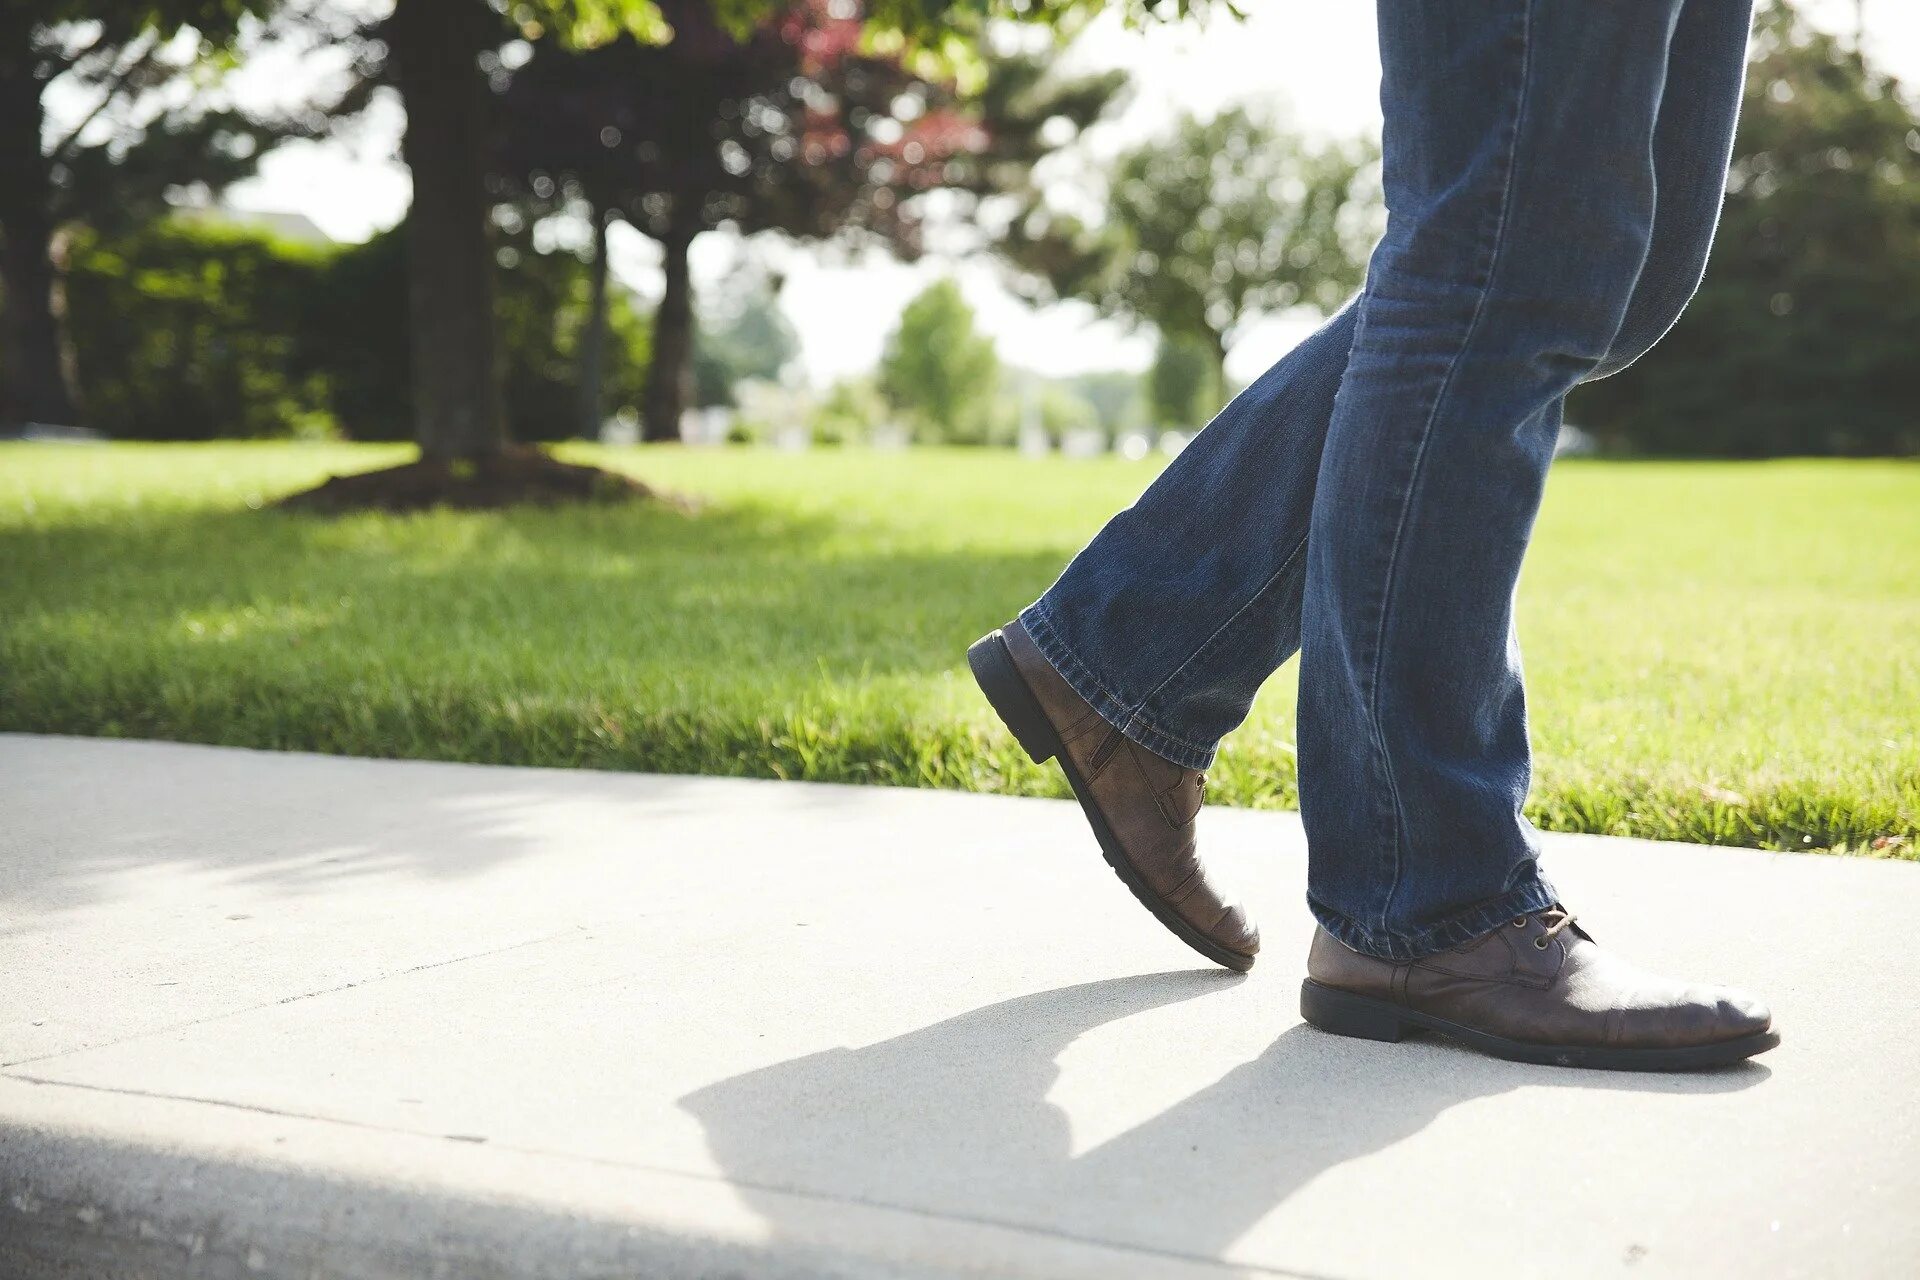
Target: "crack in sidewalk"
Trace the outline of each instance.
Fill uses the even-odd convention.
[[[424,963],[323,988],[293,994],[241,1007],[135,1032],[121,1037],[0,1063],[0,1071],[41,1063],[92,1051],[119,1046],[154,1036],[205,1025],[255,1012],[368,986],[458,964],[548,943],[586,932],[586,926],[575,925],[550,934],[477,952]]]

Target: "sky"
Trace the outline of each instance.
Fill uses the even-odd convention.
[[[1156,133],[1182,111],[1206,115],[1231,102],[1248,102],[1276,112],[1303,133],[1321,138],[1378,132],[1378,70],[1372,5],[1356,0],[1248,0],[1249,18],[1128,29],[1111,14],[1096,20],[1064,56],[1066,69],[1125,68],[1129,77],[1128,105],[1116,119],[1091,133],[1083,145],[1102,155]],[[1145,367],[1153,354],[1153,333],[1099,317],[1080,302],[1034,308],[1007,291],[991,261],[930,255],[909,266],[876,252],[854,259],[782,243],[710,233],[694,244],[695,289],[712,286],[749,253],[784,276],[780,303],[801,338],[800,370],[816,386],[872,369],[904,304],[931,281],[951,274],[1004,359],[1049,375]],[[265,156],[258,176],[232,188],[227,199],[238,208],[303,213],[336,240],[356,242],[400,220],[408,201],[409,180],[396,158],[403,117],[396,101],[380,103],[348,137],[321,143],[291,144]],[[1805,0],[1801,7],[1818,24],[1849,33],[1861,22],[1869,56],[1913,86],[1920,83],[1920,5],[1906,0]],[[1312,328],[1318,318],[1296,313],[1253,323],[1235,336],[1227,368],[1235,379],[1250,380]],[[320,69],[265,57],[240,69],[230,87],[242,103],[266,106],[310,85]],[[617,226],[609,250],[615,276],[646,297],[658,296],[658,253],[639,233]]]

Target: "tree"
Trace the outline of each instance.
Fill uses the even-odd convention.
[[[1920,450],[1920,236],[1920,115],[1899,84],[1835,37],[1812,29],[1789,5],[1774,2],[1761,8],[1722,222],[1702,288],[1671,333],[1629,371],[1577,389],[1568,416],[1615,446],[1653,453],[1754,457],[1787,454],[1912,454]]]
[[[499,24],[485,6],[453,0],[396,0],[389,30],[400,90],[408,114],[402,152],[413,181],[408,266],[416,430],[424,461],[435,469],[488,464],[502,456],[507,441],[499,376],[485,176],[487,155],[487,86],[478,63],[499,39]]]
[[[370,506],[404,510],[440,504],[487,508],[521,501],[552,502],[648,493],[637,481],[592,467],[563,463],[535,449],[510,445],[500,357],[489,168],[492,157],[493,97],[486,65],[499,66],[496,51],[517,31],[480,0],[396,0],[392,16],[376,30],[390,51],[389,74],[398,88],[408,117],[401,152],[412,178],[413,194],[407,217],[409,360],[417,460],[391,468],[339,477],[283,500],[293,509],[332,511]],[[652,6],[620,0],[589,4],[514,6],[514,18],[537,34],[540,18],[577,24],[649,14]]]
[[[546,40],[513,76],[502,100],[501,166],[508,181],[557,206],[581,205],[594,232],[593,261],[604,276],[606,227],[622,219],[652,238],[662,250],[666,287],[657,312],[644,425],[648,440],[678,439],[680,414],[690,401],[695,335],[688,255],[694,238],[724,222],[746,234],[774,230],[807,240],[841,236],[879,242],[910,258],[919,248],[919,227],[912,198],[965,172],[956,162],[982,148],[982,130],[956,111],[949,87],[911,72],[899,52],[884,56],[862,51],[863,25],[858,4],[802,0],[736,39],[704,0],[660,0],[672,37],[658,44],[626,36],[585,52]],[[583,370],[583,417],[597,417],[596,366]]]
[[[992,241],[1000,238],[993,228],[1023,225],[1029,218],[1044,218],[1045,192],[1034,176],[1040,161],[1065,154],[1087,129],[1110,114],[1120,102],[1128,79],[1122,70],[1071,76],[1060,73],[1054,50],[985,54],[979,90],[968,95],[967,105],[977,115],[983,134],[981,149],[956,167],[949,182],[978,202],[971,212]],[[1096,180],[1095,174],[1062,175],[1056,172],[1053,180]]]
[[[970,444],[986,443],[992,426],[993,401],[998,375],[998,359],[990,339],[975,332],[973,313],[951,278],[930,285],[907,305],[882,357],[880,372],[881,391],[923,438]]]
[[[501,42],[489,10],[478,0],[398,0],[387,30],[409,119],[404,153],[413,172],[415,252],[409,265],[420,461],[400,470],[332,481],[294,503],[325,508],[375,503],[496,502],[531,493],[552,497],[588,496],[606,490],[609,478],[509,449],[500,419],[495,338],[491,332],[486,265],[488,253],[486,114],[480,63]],[[628,36],[661,44],[675,31],[663,15],[670,10],[694,28],[710,15],[713,28],[740,39],[788,4],[776,0],[514,0],[509,16],[523,35],[536,37],[550,30],[569,44],[588,49]],[[1104,7],[1103,0],[1032,0],[1016,8],[997,0],[870,0],[866,14],[876,28],[896,32],[920,54],[962,56],[992,16],[1058,23]],[[668,245],[666,295],[655,318],[655,350],[692,331],[690,289],[676,245]],[[1205,5],[1205,0],[1120,0],[1130,12],[1183,16]],[[684,368],[684,352],[654,358]],[[661,396],[683,394],[684,384],[660,389]],[[681,224],[673,233],[690,241],[693,231]],[[662,405],[652,406],[656,421],[670,416]]]
[[[1150,404],[1156,426],[1193,430],[1206,423],[1222,404],[1222,389],[1214,351],[1205,341],[1191,335],[1162,335],[1147,379]]]
[[[1112,167],[1105,222],[1095,229],[1041,207],[1011,227],[1001,247],[1035,297],[1080,297],[1108,313],[1154,324],[1166,335],[1191,337],[1205,342],[1222,385],[1224,356],[1237,328],[1250,319],[1300,304],[1331,311],[1359,285],[1375,228],[1364,186],[1371,150],[1361,142],[1313,146],[1236,106],[1207,121],[1185,116],[1168,136],[1125,152]]]
[[[125,108],[145,94],[180,78],[233,38],[244,15],[271,11],[276,0],[45,0],[29,7],[12,2],[0,9],[0,347],[0,422],[73,422],[79,417],[66,363],[57,307],[56,232],[70,222],[129,220],[158,206],[165,187],[197,181],[220,186],[248,171],[272,127],[229,112],[206,113],[192,103],[157,112],[152,119],[133,119]],[[92,104],[78,122],[58,134],[49,131],[44,101],[57,83]]]

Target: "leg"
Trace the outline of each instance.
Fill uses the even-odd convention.
[[[1306,526],[1322,441],[1354,330],[1350,306],[1230,404],[1128,511],[1116,515],[1037,604],[969,649],[969,665],[991,704],[1033,760],[1058,759],[1109,865],[1148,910],[1175,935],[1217,963],[1245,970],[1258,952],[1258,931],[1208,878],[1198,856],[1195,823],[1215,742],[1241,719],[1260,683],[1297,647]],[[1258,536],[1221,538],[1221,525],[1238,530],[1244,521]]]
[[[1656,203],[1651,245],[1622,324],[1608,355],[1587,380],[1612,376],[1643,356],[1673,325],[1703,278],[1721,207],[1744,82],[1746,41],[1751,19],[1751,0],[1688,0],[1678,19],[1669,51],[1669,74],[1655,130],[1653,151]]]
[[[1705,31],[1719,31],[1710,55],[1722,68],[1742,56],[1745,28],[1717,21],[1729,0],[1579,6],[1532,0],[1468,7],[1437,0],[1380,0],[1390,228],[1372,263],[1346,376],[1328,430],[1310,535],[1303,626],[1300,751],[1311,904],[1319,921],[1302,990],[1302,1015],[1323,1030],[1392,1041],[1414,1028],[1440,1032],[1498,1056],[1545,1064],[1668,1070],[1736,1063],[1779,1043],[1766,1007],[1735,991],[1685,985],[1639,971],[1596,945],[1541,878],[1522,806],[1530,776],[1526,716],[1511,604],[1567,390],[1663,331],[1698,272],[1644,282],[1654,235],[1656,174],[1695,189],[1724,174],[1724,150],[1705,147],[1681,173],[1660,169],[1657,140],[1692,128],[1670,122],[1668,86],[1700,81],[1699,68],[1672,61]]]
[[[1669,58],[1712,31],[1720,91],[1735,100],[1745,29],[1693,15],[1739,7],[1720,0],[1595,7],[1516,0],[1468,9],[1439,0],[1401,0],[1380,6],[1389,229],[1373,260],[1318,476],[1305,582],[1300,718],[1301,803],[1310,843],[1310,902],[1326,930],[1355,950],[1404,961],[1462,944],[1555,898],[1538,871],[1531,830],[1521,813],[1531,769],[1512,600],[1568,389],[1606,364],[1642,297],[1639,324],[1662,331],[1693,285],[1669,265],[1640,292],[1655,235],[1657,174],[1670,182],[1672,257],[1684,260],[1709,232],[1696,229],[1724,174],[1725,145],[1698,146],[1697,134],[1721,132],[1733,107],[1716,104],[1703,127],[1692,66],[1677,70],[1667,104]]]
[[[1047,659],[1103,718],[1155,753],[1188,769],[1208,768],[1220,738],[1243,720],[1260,685],[1298,648],[1307,527],[1326,431],[1353,337],[1357,309],[1351,304],[1249,386],[1200,433],[1131,507],[1115,516],[1020,620]]]
[[[1037,604],[969,649],[969,665],[991,704],[1034,761],[1058,759],[1109,865],[1154,917],[1195,950],[1235,970],[1251,967],[1259,946],[1257,929],[1210,881],[1198,856],[1195,823],[1215,742],[1242,719],[1261,682],[1297,647],[1307,519],[1320,450],[1354,329],[1350,306],[1235,400],[1128,510],[1115,517]],[[1237,533],[1245,523],[1256,536],[1221,538],[1222,523]]]

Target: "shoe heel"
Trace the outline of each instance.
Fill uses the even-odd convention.
[[[968,662],[975,680],[993,708],[1021,746],[1036,764],[1045,763],[1060,751],[1058,736],[1015,664],[1000,631],[996,630],[972,644],[968,651]]]
[[[1404,1037],[1408,1028],[1391,1006],[1384,1002],[1339,991],[1305,979],[1301,989],[1301,1014],[1308,1023],[1328,1033],[1385,1042],[1400,1042]]]

